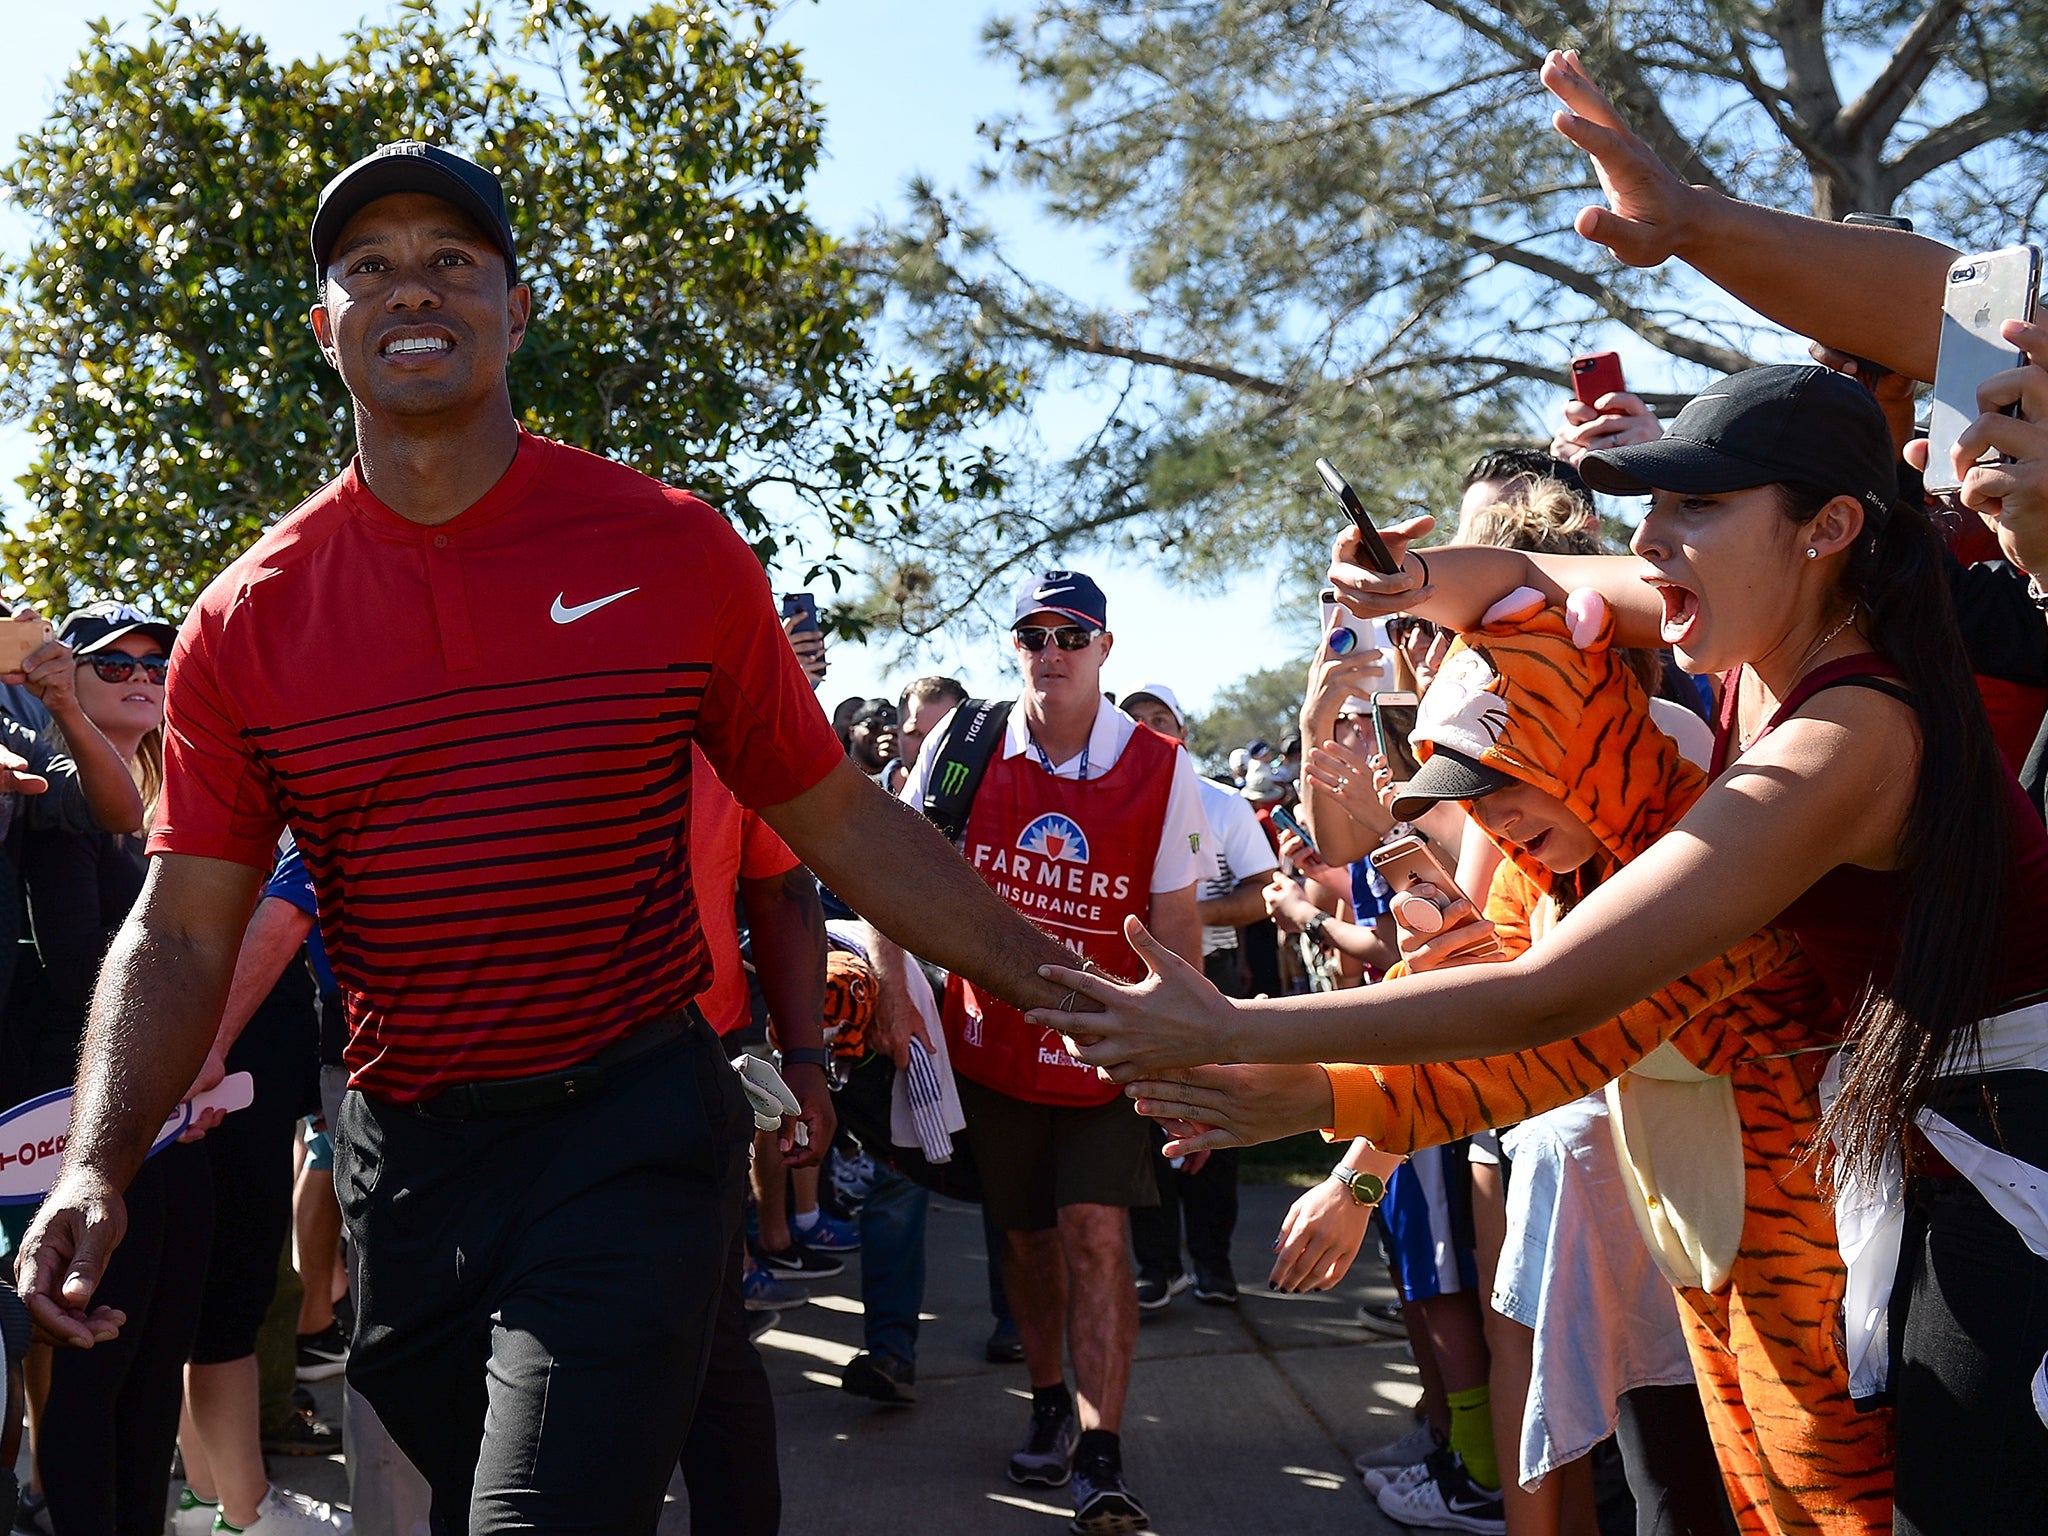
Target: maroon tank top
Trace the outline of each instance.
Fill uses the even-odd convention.
[[[1888,979],[1895,971],[1911,880],[1905,871],[1880,871],[1845,863],[1830,869],[1782,912],[1774,924],[1793,934],[1842,1007],[1853,1009],[1871,978]],[[2048,990],[2048,832],[2010,771],[2002,774],[2014,847],[2014,867],[1988,1017]],[[1759,741],[1815,694],[1832,686],[1872,687],[1911,703],[1894,664],[1873,652],[1826,663],[1800,679],[1757,736]],[[1736,673],[1725,678],[1712,767],[1717,778],[1735,756]]]

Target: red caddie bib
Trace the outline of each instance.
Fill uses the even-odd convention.
[[[1119,979],[1135,979],[1144,969],[1121,931],[1126,915],[1148,915],[1152,874],[1173,785],[1176,744],[1140,725],[1114,766],[1102,777],[1083,781],[1055,778],[1026,753],[993,760],[973,801],[962,852],[994,890],[1039,928],[1078,949]],[[954,1069],[971,1080],[1028,1102],[1082,1106],[1106,1105],[1122,1091],[1067,1054],[1058,1033],[1029,1026],[1018,1009],[955,975],[946,988],[943,1013]]]

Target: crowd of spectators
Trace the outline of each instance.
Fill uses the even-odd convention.
[[[2015,320],[2004,335],[2029,360],[1984,384],[1954,497],[1926,495],[1909,385],[1931,376],[1948,251],[1897,231],[1835,227],[1731,202],[1672,178],[1568,54],[1544,70],[1608,197],[1579,227],[1628,262],[1677,259],[1816,342],[1816,364],[1745,369],[1662,421],[1625,391],[1567,405],[1549,447],[1505,443],[1473,463],[1446,539],[1419,516],[1386,528],[1390,573],[1340,536],[1296,724],[1197,773],[1180,679],[1111,691],[1112,595],[1074,568],[1025,576],[1004,638],[1016,696],[984,700],[937,674],[821,712],[828,646],[800,608],[781,623],[709,511],[540,442],[476,385],[519,482],[582,497],[648,580],[696,583],[703,630],[620,673],[617,719],[519,674],[431,692],[480,664],[455,554],[479,530],[346,476],[293,521],[302,544],[265,541],[183,629],[115,599],[78,607],[0,683],[0,1101],[78,1090],[80,1159],[44,1205],[0,1208],[39,1337],[0,1317],[29,1427],[22,1532],[385,1532],[644,1527],[679,1469],[696,1531],[768,1536],[782,1523],[774,1403],[755,1340],[857,1256],[864,1342],[839,1384],[857,1399],[914,1409],[932,1193],[981,1205],[993,1360],[1019,1366],[1028,1399],[989,1456],[1020,1487],[1068,1490],[1082,1536],[1146,1529],[1123,1414],[1141,1320],[1174,1305],[1236,1306],[1239,1150],[1320,1130],[1334,1164],[1274,1233],[1273,1289],[1334,1288],[1375,1240],[1400,1300],[1358,1310],[1357,1328],[1407,1340],[1422,1386],[1413,1426],[1357,1458],[1365,1497],[1404,1526],[1484,1532],[1982,1532],[2039,1529],[2048,1502],[2048,682],[2048,327]],[[522,334],[526,309],[472,274],[515,252],[489,173],[415,148],[323,193],[315,256],[396,313],[443,305]],[[264,650],[224,621],[296,579],[325,623],[350,566],[403,539],[420,597],[383,664],[413,691],[319,715],[278,703]],[[578,797],[547,827],[488,727],[509,710],[575,744]],[[278,1489],[264,1457],[345,1450],[347,1509]],[[350,302],[328,299],[315,324],[360,405],[405,389],[349,348]],[[192,978],[162,1039],[137,1029],[152,962],[183,942]],[[152,1093],[196,1098],[248,1086],[155,1147]],[[356,730],[425,732],[364,788]],[[1650,498],[1625,555],[1593,495]],[[301,1386],[347,1373],[343,1422],[319,1420]],[[128,1123],[141,1143],[111,1200],[93,1189]],[[305,533],[331,511],[378,530],[359,547]],[[556,924],[555,881],[589,882],[581,926]],[[614,1313],[642,1304],[663,1326],[619,1344]],[[638,587],[551,616],[566,633]],[[675,530],[716,543],[716,580]],[[607,986],[599,1035],[576,1012]],[[498,689],[482,715],[445,701]]]

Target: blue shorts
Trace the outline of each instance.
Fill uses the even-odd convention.
[[[1386,1235],[1389,1258],[1404,1300],[1417,1301],[1477,1288],[1477,1276],[1473,1250],[1469,1164],[1463,1141],[1418,1152],[1391,1175],[1378,1212]]]
[[[333,1144],[330,1135],[325,1131],[313,1130],[311,1117],[308,1117],[305,1130],[306,1157],[305,1168],[314,1171],[332,1171],[334,1164]]]

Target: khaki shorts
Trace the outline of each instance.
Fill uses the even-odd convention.
[[[1122,1208],[1154,1206],[1159,1202],[1153,1172],[1154,1130],[1124,1096],[1098,1107],[1046,1105],[1023,1101],[960,1076],[956,1079],[966,1119],[966,1132],[982,1183],[984,1203],[993,1224],[1000,1230],[1036,1231],[1056,1227],[1058,1208],[1074,1204],[1096,1204]]]

